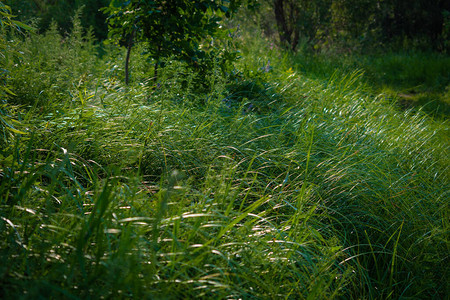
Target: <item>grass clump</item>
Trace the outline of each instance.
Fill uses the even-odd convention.
[[[404,110],[421,110],[433,117],[447,119],[449,115],[450,103],[449,91],[450,77],[450,61],[447,54],[410,51],[408,52],[387,52],[362,54],[358,53],[350,54],[339,54],[326,52],[317,54],[301,53],[290,59],[290,64],[297,66],[296,69],[306,74],[310,78],[325,80],[335,75],[344,77],[355,70],[361,70],[363,79],[371,88],[374,94],[383,94],[394,103]]]
[[[349,63],[344,71],[306,71],[295,57],[265,50],[262,41],[244,41],[243,57],[236,63],[234,73],[225,76],[215,67],[207,72],[200,88],[197,79],[185,65],[169,60],[159,70],[158,81],[154,84],[148,62],[137,51],[133,53],[132,85],[124,86],[118,74],[123,57],[112,48],[101,58],[84,51],[90,47],[89,39],[72,34],[73,44],[79,43],[78,63],[66,61],[71,66],[81,65],[69,81],[62,69],[45,67],[24,56],[22,64],[36,67],[15,67],[12,72],[16,88],[24,77],[31,81],[43,72],[60,83],[32,81],[40,88],[23,89],[12,101],[26,105],[24,109],[30,135],[11,135],[0,155],[0,296],[28,298],[44,297],[90,298],[265,298],[319,299],[328,298],[437,298],[446,296],[448,249],[448,128],[445,120],[433,119],[420,111],[400,110],[374,88],[361,70]],[[36,51],[33,45],[47,36],[31,36],[17,45],[26,52]],[[39,54],[44,58],[67,55],[71,48],[53,47]],[[53,42],[58,43],[62,39],[49,31]],[[41,99],[37,90],[42,88],[46,97]],[[330,70],[333,62],[322,64]]]

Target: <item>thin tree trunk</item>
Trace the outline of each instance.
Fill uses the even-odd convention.
[[[292,25],[291,31],[293,35],[292,38],[291,48],[295,53],[298,44],[299,42],[299,34],[300,36],[298,20],[299,18],[299,12],[298,8],[295,3],[296,2],[290,2],[290,11],[291,27]]]
[[[280,39],[280,43],[284,46],[290,46],[292,41],[291,40],[292,29],[288,23],[288,21],[286,17],[285,9],[285,5],[289,4],[284,1],[286,0],[274,0],[273,4],[274,6],[275,17],[278,29]]]
[[[274,0],[273,5],[274,5],[274,9],[275,17],[277,25],[280,41],[281,44],[284,44],[286,42],[286,38],[285,34],[286,30],[286,26],[284,14],[283,4],[283,0]]]
[[[154,68],[154,82],[155,86],[157,85],[158,71],[158,66],[159,62],[158,59],[155,63]]]
[[[127,52],[125,64],[125,84],[128,85],[129,83],[129,61],[130,57],[131,49],[133,45],[133,41],[135,32],[135,29],[133,29],[128,42]]]

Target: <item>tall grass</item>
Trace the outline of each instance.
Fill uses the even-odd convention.
[[[150,69],[138,50],[133,53],[132,86],[124,87],[120,79],[121,57],[113,49],[100,59],[81,49],[76,62],[65,61],[80,67],[68,82],[62,69],[45,69],[46,74],[61,84],[62,90],[38,81],[47,98],[34,102],[25,97],[38,97],[32,85],[14,100],[18,103],[29,103],[27,118],[32,135],[17,136],[1,151],[0,216],[0,295],[4,298],[102,298],[289,298],[298,299],[359,298],[379,299],[396,298],[438,298],[447,295],[449,156],[448,123],[431,119],[425,113],[399,110],[382,95],[375,94],[361,71],[348,69],[334,71],[330,75],[301,73],[293,57],[266,50],[260,40],[244,42],[243,56],[228,78],[214,68],[204,77],[200,94],[198,80],[185,65],[168,60],[160,72],[158,85],[154,86]],[[21,78],[35,79],[45,68],[18,66],[15,75],[18,87]],[[31,53],[43,36],[32,36],[18,46]],[[66,56],[70,48],[52,47],[50,58]],[[74,34],[69,37],[83,49],[90,47],[83,37]],[[24,58],[23,65],[35,63]],[[50,55],[44,49],[41,58]],[[55,43],[62,38],[52,35]]]
[[[448,120],[450,113],[450,99],[449,95],[450,87],[450,61],[449,56],[441,53],[420,52],[412,50],[404,52],[358,53],[337,53],[332,50],[322,53],[301,52],[289,57],[289,64],[303,74],[307,74],[308,78],[322,80],[328,80],[338,69],[340,75],[350,73],[357,69],[362,71],[362,81],[368,84],[373,94],[383,94],[393,103],[405,110],[411,109],[424,111],[430,116]]]

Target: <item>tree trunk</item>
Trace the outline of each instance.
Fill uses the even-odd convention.
[[[134,28],[132,32],[130,35],[128,43],[126,58],[125,65],[125,84],[128,85],[129,83],[129,61],[130,57],[131,49],[133,45],[133,41],[135,32],[135,30]]]
[[[292,36],[291,49],[293,51],[295,51],[299,42],[299,36],[300,34],[299,29],[300,29],[298,24],[299,12],[298,8],[296,5],[295,1],[291,1],[290,3],[289,1],[290,7],[290,14],[291,32],[294,35]]]
[[[289,48],[294,52],[299,42],[299,34],[300,34],[298,25],[299,11],[297,0],[273,0],[273,6],[279,35],[282,46]]]
[[[280,39],[280,42],[282,45],[287,43],[291,45],[291,33],[286,19],[284,6],[285,2],[284,0],[274,0],[273,4],[274,8],[275,16],[276,21]]]
[[[154,68],[154,83],[156,87],[157,85],[158,71],[158,67],[159,61],[158,59],[155,63]]]

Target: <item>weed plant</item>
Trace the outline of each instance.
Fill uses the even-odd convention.
[[[228,299],[233,298],[351,299],[442,298],[448,294],[449,226],[449,146],[448,124],[420,112],[400,110],[381,94],[375,93],[360,70],[342,69],[326,76],[299,68],[295,58],[267,48],[262,40],[248,39],[242,41],[243,55],[232,74],[223,75],[218,68],[212,68],[204,76],[200,93],[197,76],[181,63],[167,60],[154,84],[151,64],[137,51],[132,51],[132,85],[124,87],[121,77],[123,56],[111,47],[101,59],[95,56],[90,39],[74,31],[65,41],[52,30],[42,36],[31,36],[18,45],[25,54],[20,66],[13,68],[13,81],[17,96],[13,101],[26,105],[24,122],[29,124],[29,135],[15,134],[0,152],[0,297],[5,298],[206,298]],[[44,38],[53,46],[40,48],[36,60],[28,56]]]
[[[11,99],[13,103],[47,109],[51,104],[67,100],[77,87],[93,79],[95,70],[96,52],[95,40],[90,30],[83,34],[84,29],[80,26],[79,13],[73,17],[73,28],[71,33],[64,37],[59,34],[56,23],[52,24],[47,32],[41,35],[31,34],[22,41],[17,43],[10,53],[21,53],[20,57],[10,57],[8,69],[15,74],[10,79],[11,88],[16,96]],[[17,40],[23,39],[19,36],[13,37]]]

